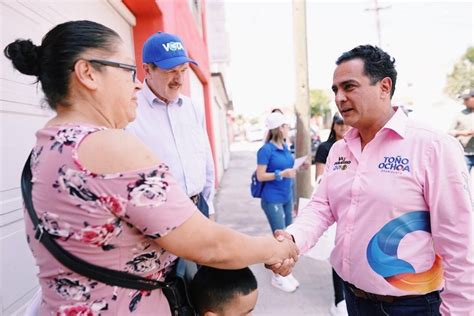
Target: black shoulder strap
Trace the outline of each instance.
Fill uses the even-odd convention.
[[[115,270],[108,269],[103,267],[91,264],[77,257],[63,249],[45,229],[40,222],[34,209],[32,199],[32,188],[31,157],[31,153],[24,166],[21,178],[21,186],[22,194],[25,205],[35,229],[35,238],[44,245],[47,250],[61,263],[67,268],[81,275],[112,286],[117,286],[125,288],[150,291],[160,288],[167,288],[168,284],[160,281],[148,279],[132,274]]]

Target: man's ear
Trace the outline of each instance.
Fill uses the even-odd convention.
[[[145,79],[150,79],[151,74],[150,73],[152,69],[151,68],[149,64],[143,63],[142,65],[145,75]]]
[[[384,100],[386,97],[390,98],[390,96],[392,88],[392,83],[393,85],[391,78],[387,77],[384,77],[380,82],[381,92],[381,96]]]
[[[98,86],[98,81],[99,79],[97,74],[97,70],[93,68],[91,64],[85,60],[78,60],[75,64],[73,73],[71,73],[75,76],[77,83],[81,84],[87,88],[92,90],[96,90]]]
[[[207,311],[201,316],[218,316],[219,314],[214,312],[208,311]]]

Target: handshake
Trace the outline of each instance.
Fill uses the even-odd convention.
[[[290,234],[282,230],[276,230],[274,233],[274,237],[271,242],[274,250],[272,257],[268,259],[265,263],[265,267],[271,270],[275,273],[279,274],[283,276],[290,274],[295,265],[298,260],[299,251]]]

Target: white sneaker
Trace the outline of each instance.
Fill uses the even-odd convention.
[[[300,284],[298,280],[291,274],[290,274],[286,277],[297,289],[300,285]]]
[[[330,309],[330,315],[335,316],[348,316],[346,304],[345,300],[343,300],[337,304],[337,306],[333,304]]]
[[[283,291],[288,292],[290,293],[295,291],[296,290],[296,286],[287,278],[289,277],[283,277],[279,275],[275,274],[274,273],[271,280],[271,284],[275,287]]]

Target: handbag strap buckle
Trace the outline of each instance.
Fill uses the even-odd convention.
[[[36,240],[41,241],[41,239],[44,233],[44,228],[42,224],[38,224],[35,229],[35,233],[34,236]]]

